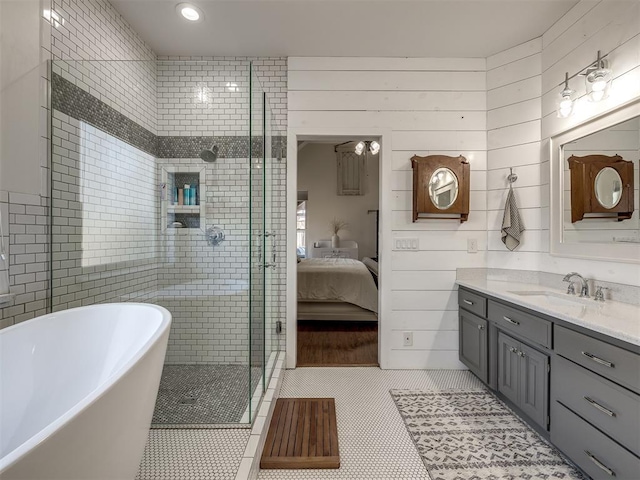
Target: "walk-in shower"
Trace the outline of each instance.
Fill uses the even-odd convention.
[[[284,136],[270,106],[267,94],[269,78],[261,79],[259,69],[247,61],[218,59],[192,61],[167,59],[150,62],[92,61],[52,61],[51,126],[51,229],[51,303],[53,311],[97,303],[129,301],[155,303],[171,310],[173,321],[153,423],[158,428],[251,425],[284,339],[275,330],[283,316],[283,238],[277,234],[284,229],[284,181],[275,182],[283,173],[284,163],[273,160],[283,149]],[[237,87],[231,92],[219,79],[232,77]]]

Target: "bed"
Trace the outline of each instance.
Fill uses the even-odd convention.
[[[298,265],[297,277],[298,281],[298,320],[334,320],[357,321],[377,321],[378,301],[378,291],[373,277],[366,265],[357,260],[345,258],[312,258],[302,260]]]

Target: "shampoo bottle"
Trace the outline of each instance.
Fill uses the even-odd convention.
[[[191,191],[190,186],[189,184],[185,184],[184,187],[184,197],[185,205],[191,205]]]

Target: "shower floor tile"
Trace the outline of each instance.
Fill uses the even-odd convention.
[[[240,422],[247,408],[249,400],[261,378],[261,367],[251,368],[251,388],[249,388],[249,367],[241,365],[199,365],[165,365],[163,371],[152,421],[153,428],[164,428],[169,426],[235,424]]]

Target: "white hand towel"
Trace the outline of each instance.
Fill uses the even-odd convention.
[[[501,237],[503,242],[510,251],[512,251],[520,244],[521,234],[525,229],[518,209],[513,189],[510,189],[506,200],[501,232]]]

